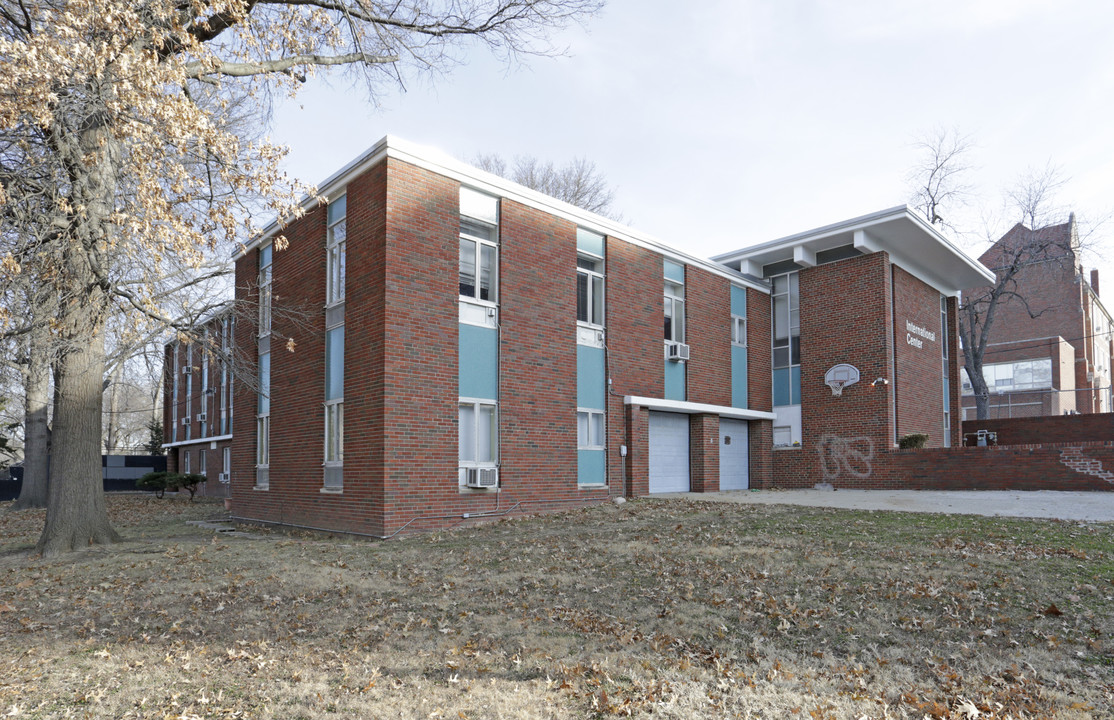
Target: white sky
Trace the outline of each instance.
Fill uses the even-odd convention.
[[[466,160],[480,152],[534,156],[560,164],[578,155],[591,159],[616,189],[616,206],[630,225],[697,255],[709,256],[908,202],[907,175],[917,160],[913,139],[937,127],[956,127],[976,140],[971,181],[981,193],[961,220],[977,231],[982,208],[1000,214],[1002,189],[1029,166],[1060,165],[1068,181],[1056,199],[1084,219],[1105,216],[1114,204],[1114,3],[1094,1],[950,0],[914,3],[889,0],[713,0],[611,0],[602,14],[557,38],[570,52],[562,58],[533,58],[509,68],[480,47],[469,50],[466,63],[434,81],[410,77],[406,93],[386,87],[378,108],[343,80],[311,83],[297,100],[276,106],[273,140],[290,147],[286,171],[308,183],[319,183],[387,133],[437,148]],[[1106,268],[1113,250],[1099,261],[1105,284],[1114,289],[1114,275]],[[1114,236],[1109,223],[1097,233],[1104,240]],[[983,248],[969,240],[964,243],[975,256]]]

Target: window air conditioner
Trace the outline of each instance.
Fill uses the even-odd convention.
[[[228,483],[230,478],[229,477],[230,474],[227,472],[219,473],[218,478],[219,482],[224,483]]]
[[[668,350],[668,360],[675,361],[690,360],[690,346],[682,343],[674,343],[669,345]]]
[[[182,425],[187,426],[191,424],[190,418],[189,417],[185,417],[183,418],[182,419]]]
[[[203,412],[202,413],[198,413],[196,417],[197,422],[202,423],[207,421],[207,414]]]
[[[466,486],[470,488],[494,488],[498,487],[498,468],[466,468]]]
[[[182,373],[186,375],[188,375],[192,373],[192,366],[186,366],[182,367]]]

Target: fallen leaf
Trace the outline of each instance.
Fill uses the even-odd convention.
[[[1051,616],[1062,616],[1063,612],[1057,608],[1057,606],[1052,602],[1046,609],[1042,611],[1044,615]]]

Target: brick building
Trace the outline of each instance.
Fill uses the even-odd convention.
[[[235,518],[384,537],[405,531],[654,493],[815,484],[822,480],[865,484],[855,459],[890,450],[904,433],[926,432],[931,446],[957,444],[959,428],[951,413],[959,398],[954,298],[960,290],[990,281],[991,275],[906,208],[895,208],[708,260],[697,258],[644,234],[389,136],[320,185],[321,202],[305,200],[305,214],[282,229],[274,224],[236,254],[236,305],[258,310],[240,314],[234,354],[253,358],[254,377],[235,383],[235,434],[203,440],[229,444],[228,474]],[[198,444],[193,434],[170,442],[181,458]],[[196,412],[171,392],[179,413]]]
[[[230,306],[199,323],[193,339],[176,339],[166,344],[164,351],[163,427],[168,471],[201,474],[210,478],[200,487],[199,494],[228,498],[231,469],[231,445],[233,434],[234,391],[233,348],[235,341],[235,316]]]
[[[722,255],[715,259],[743,273],[767,279],[772,283],[773,434],[772,477],[775,486],[811,486],[819,480],[864,487],[896,485],[894,479],[872,474],[872,459],[894,448],[901,436],[926,433],[928,448],[960,445],[960,424],[952,409],[959,407],[957,297],[961,290],[987,282],[992,276],[908,208],[902,206]],[[829,381],[845,377],[846,385],[833,391]]]
[[[1088,280],[1080,263],[1076,222],[1073,214],[1066,223],[1032,230],[1018,223],[979,258],[984,265],[999,272],[1018,248],[1030,244],[1041,248],[1036,259],[1025,263],[1017,273],[1009,296],[997,309],[984,359],[983,374],[990,390],[989,407],[991,418],[1025,417],[1082,413],[1105,413],[1114,410],[1111,399],[1112,320],[1099,297],[1098,270],[1091,270]],[[964,419],[973,420],[976,416],[973,389],[964,372],[962,384]]]

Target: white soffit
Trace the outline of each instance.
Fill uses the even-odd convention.
[[[792,260],[805,267],[815,265],[816,253],[850,245],[864,253],[884,251],[889,254],[892,262],[946,295],[953,296],[963,290],[993,283],[995,276],[990,270],[966,254],[905,205],[720,255],[711,259],[724,264],[740,262],[744,271],[761,276],[762,266],[777,262]]]

